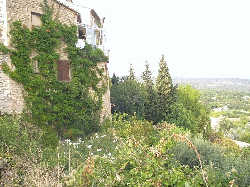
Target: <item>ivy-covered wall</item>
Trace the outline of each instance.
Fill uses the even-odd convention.
[[[43,14],[43,0],[0,0],[0,8],[1,18],[4,18],[7,23],[7,30],[4,29],[4,22],[0,22],[0,29],[1,36],[7,35],[5,36],[10,36],[10,32],[12,23],[16,21],[21,21],[22,25],[24,25],[28,28],[32,28],[31,21],[32,23],[31,13],[33,12]],[[24,101],[22,93],[22,85],[19,84],[11,79],[7,75],[2,72],[1,65],[2,63],[7,62],[11,67],[11,63],[9,55],[1,55],[0,58],[0,112],[3,113],[18,113],[18,114],[22,112],[24,108]],[[53,8],[53,18],[57,18],[60,22],[69,25],[77,23],[77,13],[74,11],[66,7],[59,3],[55,0],[48,0],[48,5]],[[57,49],[60,55],[60,59],[67,59],[67,54],[64,53],[63,50],[66,46],[65,44],[61,44],[61,47]],[[1,43],[5,43],[9,46],[11,45],[10,41],[10,37],[4,38],[5,42],[2,38]]]
[[[53,19],[53,12],[46,0],[43,9],[43,15],[41,16],[42,26],[38,27],[28,28],[19,21],[12,24],[10,32],[11,38],[11,48],[7,48],[2,44],[0,48],[3,55],[9,55],[11,60],[11,64],[7,61],[1,65],[2,71],[6,74],[13,80],[23,87],[26,107],[25,113],[28,120],[49,131],[53,131],[64,137],[70,137],[87,134],[98,129],[103,103],[103,99],[107,93],[108,85],[108,79],[105,68],[98,68],[98,62],[107,62],[107,57],[104,56],[103,52],[88,45],[83,49],[76,48],[77,36],[77,30],[76,26],[70,26],[62,23],[57,19]],[[58,81],[57,76],[57,70],[58,62],[62,57],[62,53],[67,55],[70,64],[71,74],[71,82]],[[37,62],[39,71],[35,71],[34,66]]]

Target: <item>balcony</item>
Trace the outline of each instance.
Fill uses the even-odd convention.
[[[106,46],[107,41],[105,29],[97,27],[96,25],[92,26],[93,27],[83,24],[78,24],[78,41],[76,45],[76,47],[83,48],[85,47],[85,43],[87,43],[93,46],[102,50],[106,56],[109,56],[109,51],[110,51]]]

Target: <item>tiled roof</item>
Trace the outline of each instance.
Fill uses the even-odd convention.
[[[83,24],[90,25],[91,20],[90,16],[93,16],[96,20],[97,22],[101,24],[101,19],[97,13],[96,14],[95,10],[85,6],[83,6],[79,4],[70,2],[66,0],[55,0],[59,3],[76,12],[80,14],[82,21]]]
[[[61,4],[74,11],[78,13],[79,13],[79,7],[78,9],[77,5],[74,4],[65,0],[56,0],[57,2]]]

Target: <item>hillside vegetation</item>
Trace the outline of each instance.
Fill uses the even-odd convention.
[[[0,119],[0,157],[1,185],[8,186],[55,186],[61,184],[68,186],[136,186],[140,185],[145,186],[167,186],[165,185],[190,186],[249,186],[250,183],[249,178],[250,172],[249,168],[250,160],[248,156],[250,149],[245,149],[241,150],[229,140],[222,138],[216,138],[213,143],[198,137],[192,138],[190,132],[164,122],[160,123],[156,126],[149,122],[124,115],[114,115],[112,122],[108,121],[104,124],[99,132],[83,139],[73,142],[69,140],[64,141],[56,148],[43,146],[41,136],[42,132],[35,127],[24,123],[21,119],[15,119],[9,116],[2,116]]]
[[[107,87],[99,88],[97,85],[101,78],[102,70],[95,69],[97,62],[106,59],[102,52],[88,45],[83,50],[75,47],[76,38],[75,33],[75,27],[68,27],[52,19],[50,8],[45,6],[45,13],[42,17],[43,26],[35,28],[31,31],[23,27],[20,22],[14,23],[12,32],[14,49],[10,49],[0,46],[1,52],[10,54],[16,68],[13,72],[6,63],[3,69],[12,79],[22,84],[27,92],[26,102],[27,108],[21,116],[0,114],[0,186],[50,186],[67,186],[71,187],[92,186],[176,186],[182,187],[195,186],[250,186],[250,148],[241,149],[231,140],[224,137],[223,133],[212,130],[210,123],[210,111],[214,109],[200,99],[205,95],[188,85],[174,85],[164,56],[160,59],[158,75],[154,82],[149,65],[146,63],[141,82],[136,78],[132,65],[128,76],[119,77],[114,74],[111,80],[112,119],[106,119],[103,124],[99,124],[99,116],[101,108],[101,98]],[[58,58],[56,50],[62,38],[68,45],[67,51],[73,66],[73,77],[71,82],[60,82],[56,80],[56,75],[53,68]],[[37,59],[42,67],[40,74],[34,74],[31,64],[30,53],[35,49],[38,53]],[[97,95],[93,98],[89,92],[92,87]],[[43,46],[36,44],[42,41]],[[51,45],[45,41],[52,42]]]

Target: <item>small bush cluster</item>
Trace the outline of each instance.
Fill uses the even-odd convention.
[[[240,150],[238,148],[238,151],[228,150],[228,146],[225,147],[220,144],[212,144],[211,142],[200,139],[192,139],[192,141],[196,147],[200,155],[203,165],[205,165],[208,170],[208,178],[212,181],[213,177],[216,182],[215,184],[223,186],[227,186],[230,181],[234,180],[235,184],[242,186],[249,186],[250,182],[249,178],[250,172],[249,166],[250,160],[249,158],[242,158],[243,154],[239,154]],[[178,160],[184,165],[188,165],[192,168],[199,167],[199,161],[194,152],[194,151],[184,144],[177,144],[176,146],[169,150],[169,154],[174,154],[174,157]],[[231,148],[232,144],[230,147]]]

